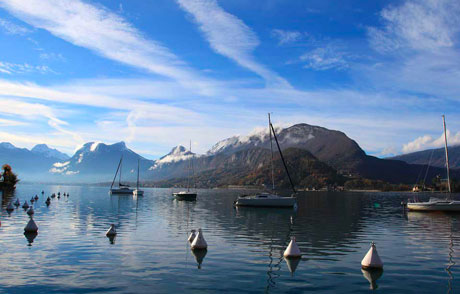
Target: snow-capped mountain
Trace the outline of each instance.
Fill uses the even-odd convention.
[[[72,157],[67,160],[55,162],[50,168],[49,172],[55,175],[60,175],[63,181],[71,181],[75,180],[89,182],[98,182],[111,181],[115,173],[121,157],[123,157],[121,169],[122,177],[125,181],[135,181],[137,174],[137,165],[139,160],[142,178],[147,176],[145,171],[152,165],[152,161],[144,158],[128,148],[124,142],[120,142],[109,145],[97,142],[90,142],[85,144],[80,148],[76,152]]]
[[[196,154],[191,152],[191,151],[180,145],[174,147],[169,153],[159,159],[154,161],[154,165],[149,169],[153,169],[157,168],[162,165],[167,164],[173,163],[181,161],[188,160],[193,157],[198,157]]]
[[[32,148],[31,152],[42,155],[49,158],[56,158],[60,160],[66,160],[70,158],[71,157],[66,154],[61,152],[56,149],[50,148],[45,144],[38,144]]]

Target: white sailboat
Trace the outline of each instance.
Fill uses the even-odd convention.
[[[122,164],[123,156],[121,158],[118,166],[113,180],[111,186],[110,190],[110,194],[125,195],[132,195],[133,193],[133,189],[130,188],[129,185],[121,183]],[[118,188],[113,188],[116,178],[119,171],[119,177]]]
[[[197,197],[197,193],[190,190],[191,172],[193,173],[193,180],[195,181],[193,169],[193,154],[191,154],[191,157],[189,161],[188,173],[187,182],[187,190],[173,193],[173,197],[174,197],[178,200],[194,201]],[[191,140],[190,142],[190,154],[191,152]],[[195,187],[195,183],[194,181],[194,185]]]
[[[271,168],[272,188],[272,192],[265,192],[252,195],[241,196],[234,202],[235,206],[265,207],[293,207],[296,203],[296,198],[291,196],[292,197],[283,197],[275,193],[274,169],[273,160],[273,154],[272,133],[274,138],[277,145],[278,150],[293,191],[295,196],[296,192],[292,180],[290,176],[282,153],[276,135],[275,131],[271,122],[270,113],[268,114],[269,126],[269,130],[271,153]]]
[[[446,163],[447,175],[447,182],[448,192],[447,196],[443,199],[431,197],[428,202],[409,201],[407,204],[407,208],[412,211],[460,211],[460,201],[453,200],[451,196],[451,188],[449,167],[449,163],[447,141],[447,137],[446,128],[445,117],[446,116],[442,115],[443,121],[445,148]]]
[[[138,164],[137,177],[137,181],[136,188],[133,192],[133,195],[136,196],[142,196],[144,195],[144,191],[139,189],[139,164],[140,166],[139,161],[140,161],[138,158]]]

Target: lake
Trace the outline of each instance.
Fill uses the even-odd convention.
[[[459,226],[459,214],[405,212],[399,203],[410,196],[406,193],[369,193],[303,192],[298,195],[298,209],[233,208],[233,202],[242,191],[230,190],[199,190],[197,202],[182,202],[171,199],[171,189],[145,189],[144,197],[120,196],[109,196],[107,187],[32,185],[21,184],[12,195],[3,195],[0,216],[0,260],[2,267],[0,282],[0,293],[163,293],[220,293],[370,293],[372,288],[381,293],[459,293],[458,247],[460,243]],[[38,236],[30,242],[22,233],[29,217],[21,207],[9,215],[5,209],[10,199],[28,200],[37,193],[40,198],[34,205],[36,222],[39,228]],[[383,273],[362,272],[360,262],[370,247],[371,240],[375,242],[384,266]],[[209,247],[205,255],[194,255],[187,240],[190,230],[201,228]],[[295,236],[303,255],[298,264],[288,264],[282,256],[291,236]],[[46,196],[59,191],[70,193],[70,197],[55,198],[48,208],[45,204]],[[112,243],[104,234],[112,222],[116,225],[118,234]]]

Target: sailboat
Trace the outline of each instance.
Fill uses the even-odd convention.
[[[447,138],[445,118],[446,116],[442,115],[443,121],[445,149],[446,164],[447,174],[447,179],[448,195],[445,199],[441,199],[433,197],[430,198],[428,202],[424,202],[414,201],[407,203],[407,208],[412,211],[456,211],[460,212],[460,201],[452,200],[450,178],[448,153]]]
[[[137,177],[137,181],[136,188],[133,192],[133,195],[136,196],[142,196],[144,195],[144,191],[139,189],[139,161],[140,161],[138,158],[138,164]]]
[[[118,166],[113,180],[111,186],[110,190],[110,194],[127,195],[132,195],[133,193],[133,189],[130,188],[129,185],[121,183],[122,164],[123,156],[121,158]],[[113,188],[116,178],[119,171],[119,177],[118,188]]]
[[[265,192],[252,195],[242,196],[238,197],[234,204],[237,206],[265,207],[293,207],[296,203],[296,197],[283,197],[278,195],[274,192],[275,188],[274,171],[273,158],[273,154],[272,133],[277,146],[283,164],[291,185],[291,187],[295,196],[296,192],[293,183],[288,170],[280,147],[276,135],[274,128],[271,122],[270,112],[268,115],[269,125],[268,124],[269,130],[271,157],[271,168],[272,188],[272,192]]]
[[[193,173],[193,154],[192,154],[189,160],[188,174],[187,181],[187,190],[173,193],[173,195],[177,200],[181,200],[192,201],[196,200],[197,194],[196,192],[190,191],[190,186],[191,170]],[[190,142],[190,153],[191,151],[191,140]],[[193,179],[195,182],[194,176],[194,172],[193,175]]]

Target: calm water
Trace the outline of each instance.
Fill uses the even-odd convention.
[[[146,189],[145,196],[137,199],[125,196],[109,196],[105,187],[19,185],[14,195],[22,202],[44,189],[45,193],[35,204],[35,220],[39,227],[39,233],[31,245],[23,234],[23,229],[29,217],[21,207],[8,215],[5,209],[11,195],[4,195],[2,201],[0,236],[0,293],[167,293],[182,291],[186,293],[244,292],[249,293],[301,293],[306,292],[339,293],[371,293],[370,274],[361,271],[360,263],[373,239],[385,265],[383,273],[373,286],[379,293],[460,293],[458,262],[460,247],[459,216],[452,214],[430,213],[404,213],[400,205],[401,200],[407,199],[407,194],[371,193],[301,193],[297,211],[289,209],[234,209],[232,203],[240,192],[223,190],[200,190],[197,202],[179,202],[171,199],[171,189]],[[190,229],[202,227],[209,247],[206,256],[195,256],[190,250],[187,240]],[[295,235],[303,255],[293,274],[282,256],[291,234]],[[47,195],[58,191],[71,193],[69,198],[54,199],[48,208],[44,202]],[[116,223],[118,234],[112,245],[105,233],[111,223]]]

